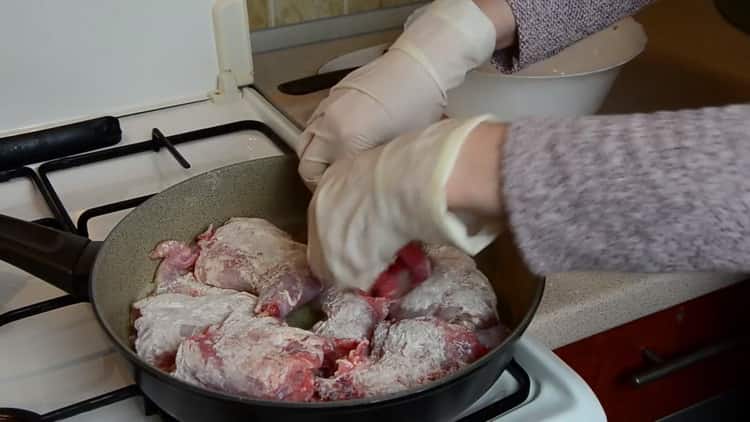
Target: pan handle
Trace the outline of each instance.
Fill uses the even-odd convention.
[[[65,291],[75,297],[84,300],[89,301],[88,279],[95,258],[101,243],[92,241],[87,238],[71,233],[50,228],[37,224],[28,222],[0,214],[0,259],[41,279]]]

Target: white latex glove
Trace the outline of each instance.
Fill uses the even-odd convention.
[[[467,120],[444,120],[421,132],[406,134],[383,146],[364,152],[353,158],[339,160],[326,171],[314,195],[308,211],[308,260],[315,275],[326,282],[353,287],[369,291],[377,277],[389,266],[398,250],[409,242],[415,240],[431,244],[453,245],[472,255],[478,253],[494,239],[500,230],[500,223],[495,219],[489,223],[465,220],[447,210],[446,195],[446,184],[465,140],[472,130],[483,121],[489,120],[489,115]]]
[[[488,17],[470,0],[437,0],[414,13],[402,34],[383,56],[353,72],[332,88],[328,98],[320,104],[309,120],[297,151],[301,158],[299,172],[306,184],[313,188],[327,167],[338,159],[351,156],[389,141],[402,133],[425,128],[439,119],[446,104],[446,91],[463,83],[466,72],[486,62],[492,54],[496,39],[495,27]]]

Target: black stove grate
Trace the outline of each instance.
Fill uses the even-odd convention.
[[[55,298],[29,305],[0,314],[0,327],[5,325],[22,319],[53,310],[82,302],[83,301],[70,295],[65,295]]]
[[[59,211],[59,218],[64,226],[81,235],[88,236],[88,223],[92,218],[114,212],[131,208],[138,205],[152,195],[143,196],[100,206],[85,211],[79,219],[77,224],[74,224],[61,199],[55,190],[49,178],[49,174],[54,172],[150,151],[157,152],[162,148],[166,148],[183,168],[189,168],[190,164],[179,152],[174,146],[184,143],[191,142],[244,131],[256,131],[262,133],[277,147],[283,152],[289,154],[293,152],[290,148],[277,133],[263,122],[251,120],[244,120],[172,135],[167,137],[157,128],[152,129],[152,139],[141,142],[62,158],[46,162],[39,166],[38,170],[40,182],[48,192],[50,201],[53,207]]]
[[[15,179],[25,178],[30,181],[43,198],[45,203],[49,209],[50,213],[53,217],[36,220],[33,222],[60,229],[69,229],[62,223],[67,213],[64,209],[57,207],[54,201],[56,194],[51,188],[47,186],[39,175],[32,169],[28,167],[20,167],[10,170],[0,171],[0,183],[8,182]]]
[[[67,213],[56,206],[53,200],[54,192],[49,190],[37,173],[32,169],[28,167],[21,167],[0,172],[0,183],[8,182],[12,180],[23,178],[29,180],[43,198],[50,212],[53,217],[51,217],[34,220],[35,223],[63,230],[67,228],[63,222],[64,217]],[[0,314],[0,327],[15,321],[49,311],[81,302],[79,300],[70,295],[64,295],[59,297],[26,306]]]

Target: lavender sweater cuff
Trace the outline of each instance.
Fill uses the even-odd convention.
[[[630,16],[654,0],[507,0],[515,16],[517,28],[517,42],[513,47],[497,51],[493,58],[496,65],[505,72],[514,72],[531,64],[554,55],[575,42],[607,27],[625,17]]]
[[[542,274],[575,270],[603,270],[640,272],[707,271],[750,272],[750,105],[736,105],[727,107],[631,115],[595,116],[573,119],[528,118],[512,124],[505,147],[503,168],[504,192],[510,223],[520,249],[531,269]]]

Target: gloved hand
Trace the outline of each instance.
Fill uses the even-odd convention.
[[[453,245],[472,255],[478,253],[494,239],[500,230],[499,219],[482,220],[458,215],[447,208],[446,187],[465,140],[479,124],[489,119],[489,115],[467,120],[444,120],[423,131],[404,135],[387,144],[360,154],[353,158],[339,160],[326,171],[308,209],[308,261],[314,274],[326,282],[353,287],[369,291],[376,279],[394,259],[395,253],[412,240],[433,244]]]
[[[383,56],[353,72],[332,88],[328,98],[320,104],[309,120],[297,151],[301,158],[299,172],[306,184],[313,188],[327,167],[339,158],[348,157],[391,140],[402,133],[425,128],[439,119],[446,104],[446,91],[463,82],[466,72],[486,62],[492,54],[496,41],[496,31],[492,21],[470,0],[438,0],[418,10],[408,21],[404,32]]]

